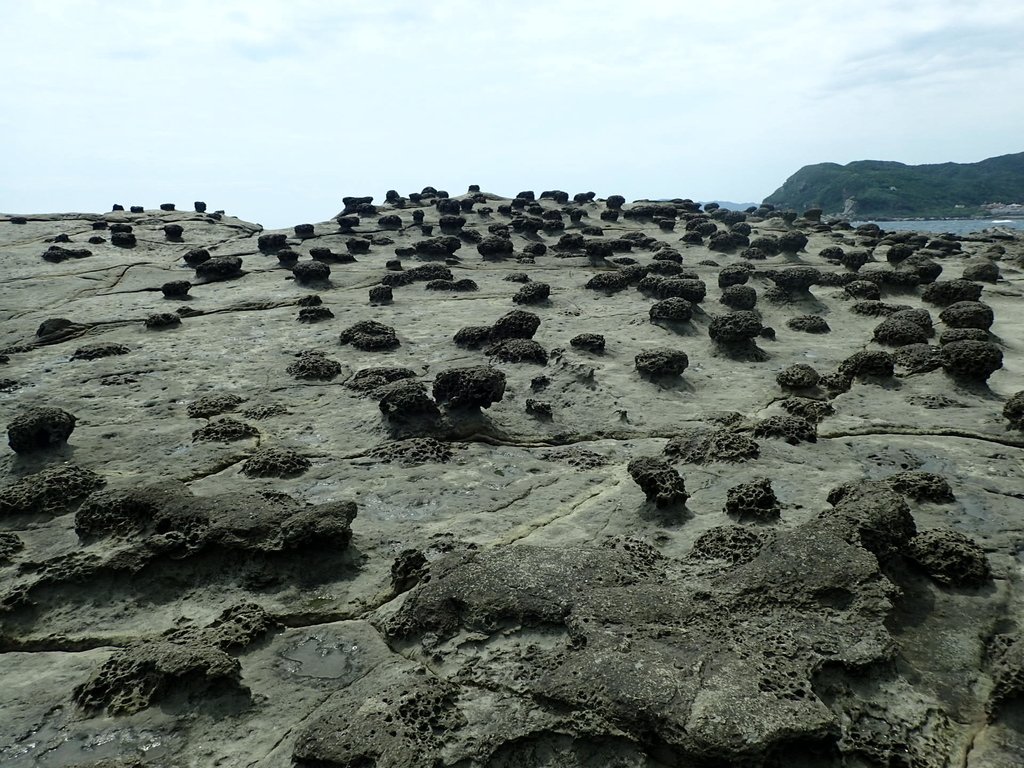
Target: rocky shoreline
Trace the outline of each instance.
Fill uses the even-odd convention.
[[[1024,393],[1024,238],[896,232],[764,207],[745,213],[686,201],[634,201],[554,190],[505,198],[471,189],[458,197],[428,187],[417,193],[347,198],[335,219],[272,231],[205,207],[1,217],[0,402],[9,445],[0,458],[0,765],[20,766],[580,767],[730,766],[1012,768],[1024,753]]]

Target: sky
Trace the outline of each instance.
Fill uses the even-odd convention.
[[[969,162],[1024,150],[1024,4],[1018,0],[861,0],[857,2],[588,0],[357,0],[0,0],[0,212],[102,212],[116,203],[154,208],[167,201],[189,210],[194,200],[272,229],[329,219],[341,210],[343,196],[417,192],[427,185],[462,195],[470,184],[506,197],[526,189],[625,195],[626,199],[683,197],[757,203],[805,164],[873,159],[910,163]]]

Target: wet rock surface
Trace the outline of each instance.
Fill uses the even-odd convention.
[[[337,218],[271,231],[198,205],[0,219],[2,404],[9,443],[0,459],[0,763],[6,766],[485,767],[683,766],[987,768],[1017,766],[1024,746],[1024,603],[1020,588],[1024,444],[1021,357],[1024,242],[981,234],[956,240],[854,229],[815,212],[731,211],[686,200],[634,201],[584,192],[524,191],[515,199],[426,189],[341,199]]]

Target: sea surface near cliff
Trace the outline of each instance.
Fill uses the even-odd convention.
[[[854,226],[869,222],[878,224],[882,229],[892,231],[915,231],[945,233],[964,235],[988,229],[1001,229],[1009,231],[1024,231],[1024,219],[1009,219],[997,218],[967,219],[920,219],[886,220],[867,219],[852,222]]]

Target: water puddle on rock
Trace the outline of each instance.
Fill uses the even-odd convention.
[[[8,768],[18,768],[30,766],[41,768],[59,768],[97,762],[105,759],[128,758],[159,764],[162,758],[172,752],[168,735],[154,730],[123,727],[106,729],[89,727],[89,722],[70,723],[63,710],[57,709],[50,713],[47,720],[16,743],[6,748],[0,747],[0,764]]]
[[[353,681],[361,674],[362,666],[360,659],[362,652],[359,644],[344,638],[319,635],[311,635],[293,644],[281,652],[282,669],[291,676],[337,681],[344,685]]]

